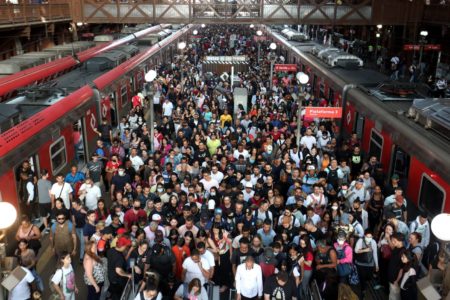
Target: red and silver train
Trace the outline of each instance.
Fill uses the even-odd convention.
[[[171,26],[168,24],[164,24],[154,26],[131,33],[119,39],[104,43],[80,52],[75,55],[69,55],[44,64],[27,69],[6,77],[0,78],[0,103],[15,96],[18,89],[22,89],[28,86],[38,84],[52,80],[76,68],[81,64],[98,55],[105,52],[110,51],[118,47],[144,38],[151,34],[159,32]]]
[[[81,155],[85,158],[95,150],[95,144],[98,137],[94,131],[97,125],[98,120],[105,118],[112,123],[111,109],[115,109],[117,119],[129,111],[131,104],[130,98],[144,88],[144,75],[152,68],[164,61],[169,61],[177,52],[177,43],[191,31],[192,26],[186,26],[176,31],[162,41],[123,61],[123,51],[109,51],[95,56],[79,67],[55,79],[56,84],[42,90],[30,88],[27,92],[31,94],[30,99],[25,95],[20,95],[10,101],[0,104],[1,109],[18,110],[27,117],[16,125],[0,134],[0,200],[11,202],[18,207],[18,195],[15,172],[23,160],[28,159],[36,172],[46,168],[52,175],[67,171],[76,156],[73,136],[76,130],[80,130],[83,143]],[[117,64],[108,69],[102,68],[107,63]],[[91,67],[88,62],[95,62]]]
[[[387,84],[385,89],[378,84],[389,79],[379,72],[363,68],[352,69],[334,68],[311,53],[316,45],[310,42],[302,43],[288,41],[280,34],[266,26],[265,28],[268,36],[278,44],[277,50],[285,56],[286,63],[297,64],[299,70],[307,73],[316,97],[324,97],[337,106],[343,107],[343,116],[341,122],[341,129],[345,135],[356,132],[361,140],[362,148],[365,153],[376,156],[382,164],[386,175],[390,177],[394,173],[399,174],[407,188],[406,193],[408,199],[433,216],[442,212],[450,212],[450,138],[448,128],[427,129],[419,124],[409,117],[408,113],[416,99],[424,97],[409,91]],[[396,93],[395,89],[400,90],[400,95]],[[436,102],[441,100],[435,99],[429,101]]]

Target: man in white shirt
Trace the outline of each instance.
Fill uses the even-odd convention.
[[[210,173],[209,170],[205,169],[204,170],[202,173],[203,179],[200,180],[200,183],[202,183],[205,191],[210,192],[210,189],[213,187],[219,188],[219,182],[212,178]]]
[[[209,270],[208,270],[210,274],[210,278],[212,278],[214,274],[215,261],[214,256],[210,250],[206,249],[206,246],[204,242],[200,242],[197,244],[197,248],[200,254],[201,258],[203,258],[207,260],[210,266]]]
[[[217,165],[213,165],[212,167],[211,174],[211,178],[219,183],[221,182],[224,177],[224,174],[221,172],[219,170]]]
[[[170,118],[172,115],[173,109],[174,107],[172,103],[168,98],[166,98],[162,106],[163,112],[163,116],[166,116]]]
[[[312,130],[309,128],[308,128],[305,133],[305,135],[301,138],[300,143],[300,145],[304,145],[306,147],[310,150],[311,150],[313,146],[317,143],[316,139],[312,134]]]
[[[136,172],[139,172],[141,168],[144,164],[144,162],[141,157],[137,154],[137,149],[133,148],[131,151],[129,159],[130,159],[132,165]]]
[[[8,300],[16,300],[31,299],[31,292],[30,285],[34,285],[35,279],[35,278],[31,272],[26,268],[21,266],[22,267],[20,267],[25,274],[25,275],[17,285],[10,291]]]
[[[73,190],[70,184],[69,184],[64,181],[64,177],[62,174],[58,174],[56,178],[57,183],[54,183],[50,191],[52,207],[53,208],[55,204],[55,200],[58,198],[62,199],[66,208],[70,210],[70,204],[73,196],[72,194]]]
[[[101,197],[101,191],[99,187],[93,183],[92,179],[88,178],[85,181],[81,186],[78,193],[80,200],[84,200],[84,203],[86,207],[90,210],[96,210],[97,208],[98,201]]]
[[[260,266],[255,263],[253,256],[250,255],[246,257],[245,262],[241,264],[237,267],[235,279],[236,292],[237,294],[236,300],[252,299],[261,298],[263,293],[262,270]]]
[[[192,249],[191,256],[185,259],[182,265],[183,270],[182,275],[183,282],[187,283],[191,282],[192,279],[197,278],[201,281],[202,286],[209,280],[210,276],[210,271],[209,273],[210,266],[207,260],[201,257],[199,251],[196,249]]]
[[[244,159],[246,159],[250,157],[248,150],[244,149],[244,147],[242,143],[239,143],[237,148],[238,149],[234,150],[233,156],[236,160],[239,159],[239,156],[242,155],[244,156]]]
[[[253,197],[255,192],[254,193],[252,183],[248,182],[247,182],[245,186],[245,189],[242,191],[244,196],[244,200],[247,202],[249,202],[252,197]]]

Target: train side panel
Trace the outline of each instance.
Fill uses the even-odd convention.
[[[18,209],[18,195],[16,185],[16,181],[14,172],[11,168],[11,170],[7,172],[0,176],[0,196],[1,196],[0,200],[3,201],[11,203]]]
[[[408,199],[412,200],[418,207],[434,215],[443,212],[450,212],[450,185],[436,173],[427,168],[424,164],[414,157],[411,157],[410,169],[409,171],[407,193]]]

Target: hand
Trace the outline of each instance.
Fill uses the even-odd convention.
[[[375,272],[379,272],[379,267],[376,267],[375,270]]]
[[[74,249],[71,253],[72,258],[73,257],[76,256],[76,250]]]
[[[79,292],[78,288],[76,286],[75,288],[75,294],[78,294]]]
[[[241,295],[239,294],[236,295],[236,300],[241,300]]]
[[[94,287],[97,294],[98,293],[100,292],[100,289],[98,285],[97,285]]]
[[[65,300],[65,296],[64,295],[60,295],[60,300]]]

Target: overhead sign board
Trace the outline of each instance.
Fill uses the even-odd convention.
[[[426,51],[441,51],[441,45],[439,44],[425,44],[427,45],[423,45],[423,50]],[[406,51],[420,51],[420,45],[406,44],[403,46],[403,50]]]
[[[274,69],[275,71],[288,72],[296,72],[297,70],[297,65],[295,64],[275,64]]]
[[[306,107],[305,110],[305,117],[308,118],[330,118],[328,119],[341,118],[342,116],[342,108],[340,107]]]

